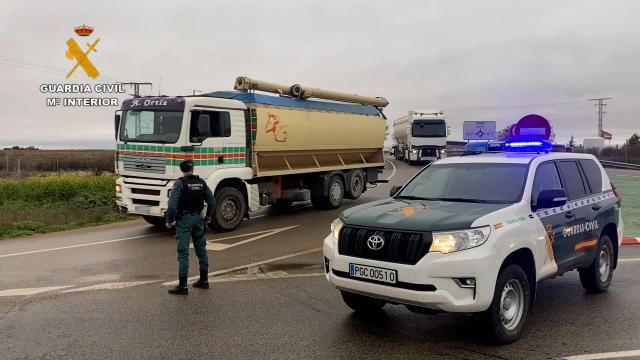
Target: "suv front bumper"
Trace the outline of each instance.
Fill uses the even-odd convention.
[[[338,254],[337,242],[332,234],[324,239],[323,251],[325,262],[325,275],[328,281],[341,290],[381,299],[394,303],[412,305],[441,311],[471,313],[485,311],[493,300],[495,285],[501,263],[500,255],[495,246],[488,242],[478,247],[449,254],[429,253],[414,265],[400,264],[347,256]],[[349,276],[349,266],[352,262],[354,264],[397,270],[397,284],[382,284],[365,281]],[[475,287],[465,287],[461,286],[461,279],[475,279]]]

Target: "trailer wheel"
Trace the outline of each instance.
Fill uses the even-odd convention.
[[[346,197],[350,199],[358,199],[364,191],[364,187],[366,186],[364,173],[360,170],[354,170],[351,176],[348,188],[346,192]]]
[[[333,209],[338,208],[341,204],[344,197],[344,184],[342,180],[339,176],[334,175],[329,179],[328,184],[328,194],[325,196],[312,196],[311,199],[313,206],[318,209]]]
[[[243,195],[238,189],[231,187],[225,187],[218,190],[215,195],[216,207],[210,225],[211,228],[218,232],[224,232],[231,231],[237,228],[243,220],[247,207],[246,201]]]

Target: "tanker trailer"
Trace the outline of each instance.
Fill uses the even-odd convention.
[[[186,158],[195,161],[195,174],[206,180],[215,195],[217,206],[210,226],[218,231],[229,231],[238,227],[244,218],[262,206],[289,207],[293,202],[310,200],[314,207],[321,209],[339,208],[344,198],[356,199],[367,190],[367,184],[377,184],[384,165],[383,148],[385,133],[385,119],[381,111],[387,100],[318,89],[313,89],[313,98],[331,94],[330,99],[313,100],[293,95],[289,86],[240,77],[235,82],[235,91],[220,91],[194,96],[154,97],[140,97],[125,100],[116,116],[116,171],[120,176],[116,186],[117,204],[122,211],[143,216],[146,221],[158,227],[164,226],[169,194],[175,180],[182,175],[177,165]],[[280,95],[261,94],[256,90]]]
[[[442,111],[428,110],[412,110],[407,113],[409,114],[394,121],[393,129],[393,133],[396,144],[392,147],[395,159],[400,160],[404,160],[410,164],[419,163],[428,163],[436,161],[445,156],[445,149],[449,132],[444,115]]]

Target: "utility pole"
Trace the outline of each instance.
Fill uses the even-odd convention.
[[[603,120],[605,112],[607,111],[604,111],[604,107],[608,105],[603,101],[608,100],[613,98],[609,97],[606,97],[604,98],[594,98],[586,100],[588,101],[596,101],[598,102],[594,105],[598,107],[598,130],[597,135],[598,137],[602,137]]]
[[[126,82],[120,84],[125,85],[130,85],[133,90],[133,94],[128,94],[135,97],[140,97],[140,85],[147,86],[149,86],[150,90],[152,90],[152,83],[148,82]]]

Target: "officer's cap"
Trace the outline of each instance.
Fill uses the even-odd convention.
[[[189,159],[182,161],[179,165],[180,169],[183,173],[187,173],[192,171],[194,167],[194,163],[193,160]]]

